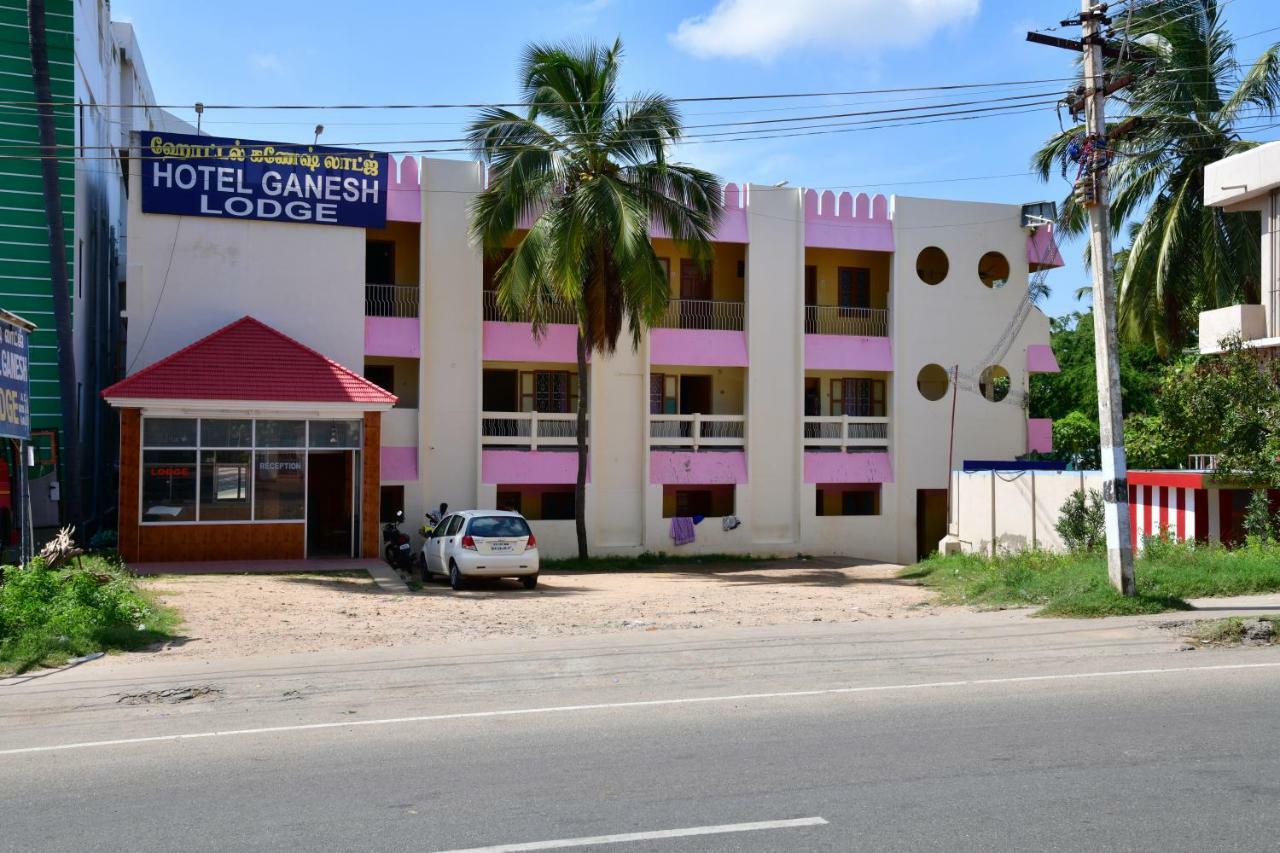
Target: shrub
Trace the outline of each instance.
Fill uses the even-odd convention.
[[[1052,436],[1055,453],[1078,469],[1084,470],[1097,469],[1100,465],[1100,449],[1099,428],[1096,421],[1080,411],[1072,411],[1064,417],[1054,421],[1052,428]]]
[[[1055,526],[1068,549],[1077,552],[1091,552],[1101,549],[1105,544],[1104,513],[1101,493],[1097,490],[1090,490],[1087,496],[1083,490],[1077,489],[1067,499],[1061,507],[1059,519]]]
[[[1250,540],[1262,543],[1266,543],[1280,540],[1280,531],[1277,524],[1277,518],[1273,516],[1269,503],[1267,491],[1259,489],[1253,491],[1243,519],[1243,525],[1246,535]]]

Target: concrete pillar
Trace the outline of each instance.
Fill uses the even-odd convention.
[[[639,350],[633,350],[625,329],[616,352],[610,357],[593,356],[589,367],[590,407],[590,481],[587,491],[587,516],[589,543],[592,550],[639,552],[644,546],[645,514],[645,486],[648,480],[647,450],[648,376],[648,347],[643,341]]]

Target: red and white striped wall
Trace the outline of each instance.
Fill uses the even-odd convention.
[[[1129,493],[1131,518],[1131,533],[1135,550],[1141,550],[1145,538],[1164,535],[1176,541],[1193,540],[1203,542],[1210,542],[1210,507],[1209,490],[1204,487],[1201,476],[1158,472],[1134,472],[1130,479]],[[1184,482],[1193,478],[1198,482],[1194,484]]]

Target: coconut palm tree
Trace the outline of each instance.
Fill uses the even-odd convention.
[[[485,108],[467,129],[471,146],[489,169],[488,187],[471,204],[472,234],[488,256],[496,258],[514,238],[514,248],[496,272],[497,304],[507,317],[531,320],[535,336],[544,333],[549,308],[561,303],[576,307],[578,376],[576,521],[579,557],[586,558],[585,491],[588,396],[587,354],[612,354],[625,327],[635,348],[645,329],[666,311],[671,287],[648,236],[655,223],[699,260],[710,258],[710,241],[722,211],[721,180],[708,172],[668,160],[669,148],[683,133],[676,104],[660,94],[642,94],[620,101],[616,90],[622,44],[533,44],[525,49],[520,75],[522,111]]]
[[[1235,40],[1225,28],[1219,0],[1152,0],[1115,12],[1115,27],[1128,41],[1124,58],[1108,65],[1114,79],[1131,74],[1134,82],[1109,100],[1111,127],[1134,116],[1138,124],[1112,146],[1115,153],[1110,172],[1115,233],[1132,225],[1130,250],[1118,279],[1120,331],[1128,340],[1153,344],[1163,356],[1187,344],[1197,311],[1259,299],[1259,223],[1256,214],[1230,213],[1203,205],[1203,170],[1207,164],[1258,145],[1240,136],[1280,108],[1280,43],[1265,49],[1246,69],[1237,61]],[[1086,129],[1079,125],[1055,135],[1033,156],[1033,165],[1044,180],[1056,169],[1074,179],[1077,167],[1068,157],[1068,148]],[[1063,206],[1063,231],[1076,235],[1087,230],[1087,211],[1069,195]]]

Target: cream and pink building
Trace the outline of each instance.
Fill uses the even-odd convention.
[[[143,400],[136,407],[145,433],[147,418],[220,417],[313,419],[312,432],[339,417],[366,424],[363,438],[352,433],[347,492],[353,543],[364,543],[377,520],[402,507],[413,528],[428,507],[515,507],[529,517],[545,556],[574,553],[575,406],[583,387],[591,400],[586,518],[593,552],[634,554],[647,551],[838,555],[911,562],[945,533],[949,460],[1002,458],[1049,448],[1049,422],[1029,419],[1019,401],[1031,373],[1055,370],[1047,319],[1035,308],[999,348],[1025,301],[1030,274],[1062,263],[1048,231],[1025,223],[1021,206],[729,184],[710,269],[695,265],[661,232],[652,236],[673,288],[670,310],[634,351],[624,343],[613,357],[592,359],[585,377],[576,373],[572,316],[556,312],[540,340],[527,322],[501,315],[491,290],[495,259],[486,260],[468,238],[468,205],[484,184],[484,169],[474,162],[392,157],[385,229],[161,215],[141,211],[138,173],[131,176],[127,362],[132,375],[246,315],[396,395],[394,405],[364,406],[343,399],[281,405],[236,394],[221,403]],[[693,543],[675,548],[669,534],[673,516],[702,517]],[[304,532],[301,557],[323,553]],[[148,515],[143,498],[141,527],[172,523]],[[256,353],[246,351],[235,369],[252,371]],[[949,376],[957,364],[962,372],[958,390]],[[144,480],[148,446],[139,438]],[[995,350],[998,364],[981,363]]]

